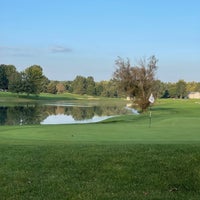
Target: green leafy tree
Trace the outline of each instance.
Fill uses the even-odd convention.
[[[72,81],[65,81],[64,83],[66,91],[71,92],[69,93],[73,92],[72,83]]]
[[[47,93],[47,87],[50,82],[50,81],[47,77],[43,75],[42,77],[41,84],[41,91],[39,92]]]
[[[86,94],[86,90],[87,84],[86,78],[82,76],[76,76],[76,77],[72,83],[73,93],[84,95],[82,94]]]
[[[107,97],[109,96],[108,81],[101,81],[100,83],[99,81],[98,87],[98,91],[100,95],[100,96]]]
[[[12,74],[10,78],[9,84],[9,88],[8,88],[10,92],[17,93],[23,92],[23,87],[22,78],[22,74],[18,72],[16,72]]]
[[[195,91],[196,91],[200,92],[200,82],[197,82],[196,84]]]
[[[108,81],[102,81],[97,84],[97,88],[96,89],[99,95],[99,96],[110,97],[118,97],[118,86],[114,80],[110,80]]]
[[[156,98],[164,97],[163,96],[166,90],[165,83],[164,83],[159,80],[155,80],[154,83],[153,87],[154,95]]]
[[[101,96],[104,89],[103,84],[102,82],[104,82],[102,81],[100,82],[96,82],[95,86],[96,84],[95,88],[96,94],[97,96]]]
[[[89,95],[95,95],[95,82],[93,77],[91,76],[90,76],[86,78],[86,93]]]
[[[5,65],[5,71],[8,78],[10,80],[12,74],[17,72],[16,67],[13,65]]]
[[[0,65],[0,89],[6,90],[8,86],[8,78],[6,74],[5,65]]]
[[[9,85],[11,81],[12,83],[13,74],[17,73],[15,66],[11,65],[6,65],[2,64],[1,66],[0,64],[0,88],[2,89],[7,90],[9,89]]]
[[[41,89],[41,85],[43,78],[43,71],[41,67],[37,65],[32,65],[34,66],[29,67],[22,73],[23,89],[25,93],[30,94],[36,94],[36,95],[40,93]]]
[[[193,81],[191,82],[187,82],[186,85],[187,94],[191,92],[200,92],[200,83],[199,82],[195,82]]]
[[[56,81],[50,81],[50,82],[47,87],[47,92],[52,94],[56,94],[57,92],[56,84],[57,86],[58,82]]]
[[[186,97],[187,93],[186,85],[187,85],[185,81],[183,80],[179,80],[176,84],[176,93],[178,98],[182,98]]]

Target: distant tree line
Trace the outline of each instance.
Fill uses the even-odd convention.
[[[164,83],[158,80],[156,82],[156,87],[158,87],[158,97],[161,98],[187,98],[188,94],[191,92],[200,92],[200,82],[194,82],[196,81],[188,82],[187,82],[183,80],[179,80],[179,81],[174,83],[168,82],[169,83]]]
[[[95,82],[93,76],[86,77],[77,75],[73,81],[58,81],[50,80],[43,74],[43,70],[41,66],[35,65],[28,67],[22,72],[18,72],[14,65],[10,65],[0,64],[0,91],[7,91],[15,93],[25,93],[28,95],[32,94],[37,95],[41,93],[48,93],[55,94],[67,92],[72,93],[84,95],[85,94],[93,96],[116,97],[118,97],[117,89],[116,85],[113,80],[105,81]]]
[[[132,97],[138,93],[148,91],[147,97],[152,90],[148,89],[148,87],[152,89],[156,98],[186,98],[189,92],[200,92],[200,82],[185,82],[184,80],[180,80],[175,83],[165,83],[159,80],[154,80],[151,76],[153,71],[148,71],[151,64],[156,61],[154,57],[149,64],[147,68],[144,67],[145,62],[141,62],[141,67],[132,68],[130,65],[129,60],[125,61],[120,58],[115,62],[118,67],[114,74],[113,79],[106,81],[95,82],[94,78],[92,76],[86,77],[80,75],[76,76],[74,80],[70,81],[58,81],[50,80],[43,74],[43,70],[41,66],[35,65],[28,67],[22,72],[18,72],[14,65],[10,65],[0,64],[0,91],[7,91],[15,93],[25,93],[28,95],[33,94],[38,95],[41,93],[48,93],[55,94],[67,92],[76,94],[107,97],[123,97],[132,96]],[[142,72],[139,76],[138,72]],[[144,78],[148,75],[148,79]],[[147,99],[146,95],[143,97]],[[123,80],[123,76],[125,77]],[[142,80],[146,80],[146,82]]]

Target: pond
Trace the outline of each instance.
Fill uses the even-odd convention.
[[[127,109],[125,105],[112,105],[92,103],[87,103],[81,104],[83,103],[69,102],[55,102],[53,103],[47,103],[43,104],[35,103],[28,103],[12,104],[0,105],[0,125],[21,125],[44,124],[64,124],[83,123],[87,123],[98,122],[109,118],[113,116],[126,114],[135,112],[131,109]]]

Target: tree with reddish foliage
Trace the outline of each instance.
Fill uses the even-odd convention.
[[[158,61],[155,56],[151,56],[148,60],[146,59],[140,59],[140,60],[136,66],[131,66],[130,61],[129,59],[125,60],[119,57],[116,61],[115,63],[117,67],[115,72],[114,73],[114,78],[118,83],[119,87],[127,96],[132,98],[135,103],[137,103],[141,110],[144,111],[150,106],[149,98],[152,92],[153,94],[154,92],[155,75],[157,68],[157,63]]]

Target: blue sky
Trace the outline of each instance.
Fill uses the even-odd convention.
[[[188,81],[200,81],[200,0],[127,0],[55,0],[0,0],[0,6],[1,10],[0,15],[0,64],[14,64],[19,72],[34,64],[40,65],[43,69],[46,76],[52,80],[73,80],[77,75],[88,76],[93,76],[96,81],[105,80],[109,80],[115,70],[114,63],[118,56],[130,59],[132,65],[137,64],[138,59],[155,55],[159,60],[158,65],[157,78],[165,82],[175,82],[181,79]]]

